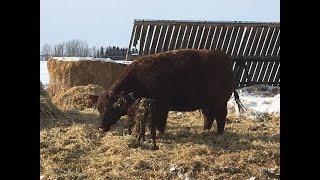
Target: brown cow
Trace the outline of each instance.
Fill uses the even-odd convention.
[[[109,131],[111,126],[115,124],[123,114],[127,114],[123,108],[114,108],[113,104],[119,97],[121,93],[128,95],[128,99],[133,102],[132,98],[127,94],[133,93],[135,98],[144,97],[155,100],[157,110],[157,114],[158,130],[163,133],[165,129],[167,117],[169,111],[192,111],[201,109],[205,117],[204,126],[205,131],[210,129],[215,118],[217,122],[218,134],[220,135],[223,133],[226,120],[227,110],[227,102],[230,98],[233,91],[239,110],[243,109],[237,93],[235,90],[235,85],[231,59],[223,52],[215,50],[180,49],[151,55],[143,56],[138,58],[126,68],[118,80],[111,86],[107,92],[99,97],[95,96],[91,96],[92,101],[97,105],[101,118],[101,123],[100,127],[105,131]]]

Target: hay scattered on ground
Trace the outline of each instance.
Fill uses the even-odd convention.
[[[96,127],[98,122],[98,111],[91,109],[86,109],[76,114],[70,114],[70,118],[60,120],[61,125],[57,124],[45,127],[40,131],[40,172],[44,179],[170,179],[269,179],[278,179],[280,172],[280,121],[279,117],[266,115],[259,120],[250,119],[233,114],[229,114],[225,132],[220,138],[215,135],[216,129],[216,123],[210,132],[202,132],[203,118],[198,111],[184,113],[170,112],[167,127],[166,134],[157,140],[160,149],[156,151],[151,151],[152,143],[148,132],[147,140],[142,147],[137,148],[130,146],[135,138],[127,135],[124,126],[127,117],[122,118],[110,132],[104,134],[98,131]]]
[[[102,87],[97,85],[90,84],[86,86],[76,86],[69,89],[63,92],[56,94],[52,99],[54,104],[58,106],[61,110],[83,110],[91,105],[90,102],[89,95],[91,94],[96,95],[100,95],[105,91]]]
[[[53,104],[49,95],[44,89],[43,85],[40,80],[40,124],[44,122],[44,119],[56,118],[63,117],[63,112],[61,111]]]

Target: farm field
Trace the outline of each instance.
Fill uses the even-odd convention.
[[[226,127],[225,133],[221,138],[215,135],[215,124],[210,132],[202,132],[203,120],[198,111],[183,113],[170,112],[166,134],[158,138],[157,143],[161,149],[154,151],[150,150],[152,144],[148,136],[146,141],[142,147],[135,147],[135,139],[126,134],[125,123],[127,117],[123,117],[111,131],[105,134],[99,132],[96,128],[98,121],[98,111],[91,109],[86,109],[78,113],[69,113],[68,118],[60,119],[47,119],[46,123],[41,127],[40,132],[41,175],[46,179],[172,179],[247,179],[253,177],[263,179],[274,176],[274,179],[280,171],[279,117],[266,114],[258,119],[251,119],[230,114]]]
[[[239,114],[235,108],[235,103],[233,96],[228,103],[229,111],[225,132],[222,137],[216,137],[216,123],[213,124],[213,128],[208,132],[203,131],[203,117],[199,111],[189,112],[170,112],[165,135],[158,136],[157,143],[159,150],[151,151],[152,143],[147,132],[147,141],[143,143],[142,147],[137,147],[133,136],[128,135],[125,126],[128,117],[123,116],[119,122],[107,133],[98,132],[97,127],[99,120],[98,111],[94,109],[74,110],[64,111],[65,117],[45,119],[40,119],[40,175],[43,180],[48,179],[159,179],[270,179],[278,179],[280,174],[280,89],[266,86],[257,86],[238,90],[242,102],[247,110],[244,114]],[[49,80],[44,63],[40,62],[40,77],[45,87]]]

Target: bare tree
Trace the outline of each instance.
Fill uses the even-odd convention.
[[[65,45],[64,43],[61,43],[54,45],[53,56],[58,57],[63,57],[65,53]]]
[[[84,42],[83,45],[82,49],[82,53],[81,56],[86,57],[90,56],[90,50],[89,46],[87,42]]]
[[[88,43],[84,41],[78,40],[72,40],[65,43],[65,56],[71,57],[74,56],[86,57],[90,55],[90,49]]]
[[[41,55],[46,58],[44,59],[46,60],[50,57],[52,56],[52,50],[51,45],[46,43],[46,44],[43,45],[41,51],[40,55]]]
[[[95,46],[94,46],[91,48],[90,55],[91,56],[95,58],[97,57],[96,54],[97,54],[97,50]]]
[[[64,42],[57,44],[53,45],[53,50],[50,45],[46,44],[42,47],[41,56],[42,59],[43,54],[50,54],[50,56],[59,57],[109,57],[115,59],[120,59],[125,58],[125,57],[127,50],[126,48],[121,48],[114,46],[110,46],[106,48],[102,47],[102,45],[100,49],[95,46],[91,47],[90,48],[88,44],[86,41],[78,40],[69,40],[71,41]]]

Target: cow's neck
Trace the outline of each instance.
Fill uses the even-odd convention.
[[[127,94],[132,92],[136,94],[137,90],[139,90],[138,83],[134,75],[132,74],[128,74],[125,76],[121,76],[112,86],[109,90],[114,92],[115,94],[119,94],[124,91],[126,95]]]

